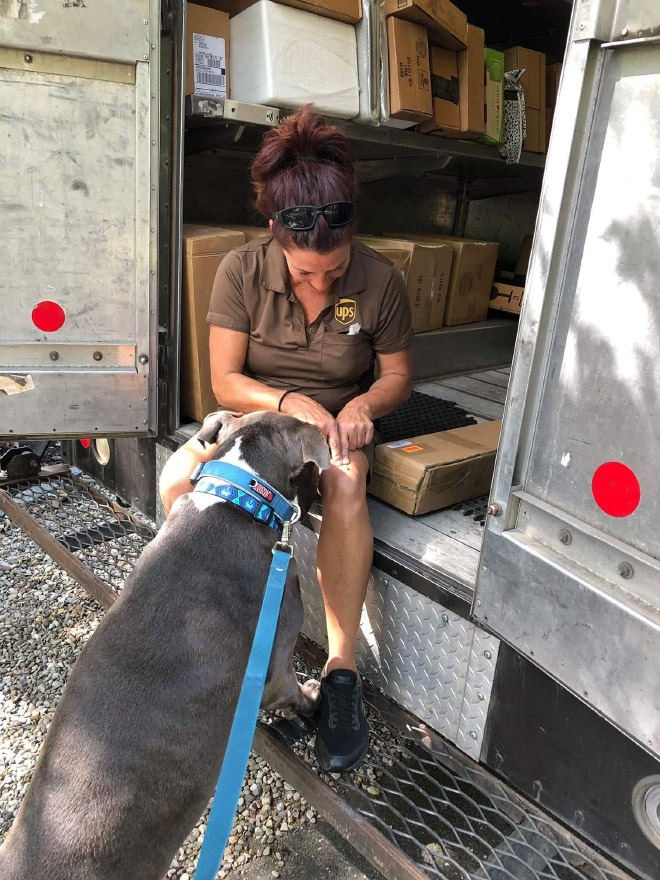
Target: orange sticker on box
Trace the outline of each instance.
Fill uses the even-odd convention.
[[[414,445],[410,445],[408,446],[402,447],[402,451],[407,453],[411,453],[419,451],[422,451],[423,448],[420,446]]]

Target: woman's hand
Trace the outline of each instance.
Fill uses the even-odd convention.
[[[323,406],[305,395],[294,392],[286,395],[281,404],[281,412],[294,417],[301,421],[315,426],[320,429],[329,445],[332,461],[337,465],[342,463],[340,452],[340,438],[336,420]]]
[[[348,464],[348,452],[353,450],[360,449],[370,443],[373,438],[374,427],[370,410],[367,404],[357,399],[348,403],[339,414],[336,421],[339,435],[341,463]]]

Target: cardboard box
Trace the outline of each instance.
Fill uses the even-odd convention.
[[[487,318],[490,295],[496,266],[499,244],[437,235],[418,235],[406,236],[419,242],[447,244],[453,248],[453,258],[445,311],[443,325],[450,326],[481,321]]]
[[[409,514],[419,515],[487,494],[490,490],[501,425],[499,420],[417,437],[395,443],[376,446],[369,493]]]
[[[546,121],[545,108],[539,110],[534,108],[526,107],[526,117],[527,135],[524,146],[524,149],[529,152],[546,153]]]
[[[549,149],[550,138],[551,134],[554,117],[554,108],[550,107],[546,107],[545,122],[545,152]]]
[[[495,282],[492,289],[489,307],[491,309],[514,314],[520,314],[524,292],[524,287],[506,282]]]
[[[271,234],[269,229],[266,227],[258,227],[240,224],[222,223],[222,229],[231,230],[236,232],[240,232],[244,234],[246,243],[259,238],[270,238]]]
[[[393,16],[420,25],[428,31],[428,39],[431,44],[440,46],[457,52],[467,46],[467,16],[448,0],[382,0],[381,5],[382,14],[386,16]]]
[[[398,239],[389,239],[367,236],[357,236],[358,240],[387,257],[401,272],[406,282],[413,320],[413,330],[417,333],[441,328],[443,322],[453,257],[453,248],[445,244],[422,243]]]
[[[411,122],[425,122],[432,116],[433,109],[430,80],[428,39],[424,28],[408,21],[391,16],[387,20],[390,85],[390,116],[395,119],[401,119]]]
[[[274,0],[283,4],[354,25],[362,19],[362,11],[361,0]],[[232,18],[259,0],[200,0],[202,5],[225,11]]]
[[[517,276],[526,276],[528,269],[533,241],[533,235],[527,234],[524,238],[513,273]]]
[[[504,78],[504,54],[495,50],[487,48],[484,50],[485,72],[484,121],[484,133],[477,139],[481,142],[492,144],[501,144],[503,140],[503,100]]]
[[[187,4],[186,23],[186,74],[185,91],[186,95],[194,93],[217,97],[227,97],[229,93],[229,15],[225,12],[190,3]]]
[[[560,82],[562,67],[562,63],[555,63],[546,67],[546,106],[555,109]]]
[[[427,123],[419,127],[422,131],[436,135],[465,139],[477,139],[484,133],[485,123],[484,103],[485,99],[484,52],[485,48],[483,29],[468,24],[468,47],[457,54],[460,126],[457,130],[432,123]],[[433,91],[433,50],[431,57],[432,93]]]
[[[183,224],[183,288],[181,337],[181,410],[184,415],[201,422],[205,416],[217,409],[218,404],[212,391],[209,356],[209,326],[206,321],[211,293],[216,273],[221,261],[227,253],[245,242],[245,234],[220,227]]]
[[[546,105],[546,58],[545,54],[519,46],[504,51],[504,62],[506,71],[517,69],[524,69],[524,73],[521,79],[521,83],[524,89],[526,105],[533,109],[544,110]]]
[[[431,51],[431,89],[433,100],[433,120],[432,125],[437,128],[441,128],[458,134],[461,130],[460,95],[458,71],[458,53],[438,47],[432,46]]]

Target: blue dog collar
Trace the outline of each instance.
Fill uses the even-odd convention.
[[[300,509],[289,501],[271,486],[250,472],[229,463],[215,460],[197,465],[191,476],[191,483],[195,486],[194,490],[215,496],[221,500],[235,505],[249,514],[255,519],[277,531],[281,531],[284,523],[295,523],[300,517]]]

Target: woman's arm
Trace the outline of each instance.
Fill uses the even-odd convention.
[[[210,356],[212,388],[218,404],[226,409],[244,413],[266,410],[277,411],[283,393],[283,389],[274,389],[243,374],[248,344],[248,334],[211,325],[210,330]],[[325,436],[334,459],[339,457],[339,436],[336,422],[332,415],[319,404],[302,394],[291,393],[284,399],[282,411],[319,428]]]
[[[276,410],[283,392],[243,375],[248,343],[248,334],[214,325],[210,325],[210,352],[211,381],[214,394],[219,405],[229,410],[246,413],[264,410]]]
[[[397,352],[376,354],[379,377],[366,393],[355,398],[346,405],[337,418],[341,448],[340,453],[342,460],[348,457],[348,451],[367,445],[373,439],[373,421],[391,412],[408,399],[412,389],[412,374],[411,349],[408,347]]]

